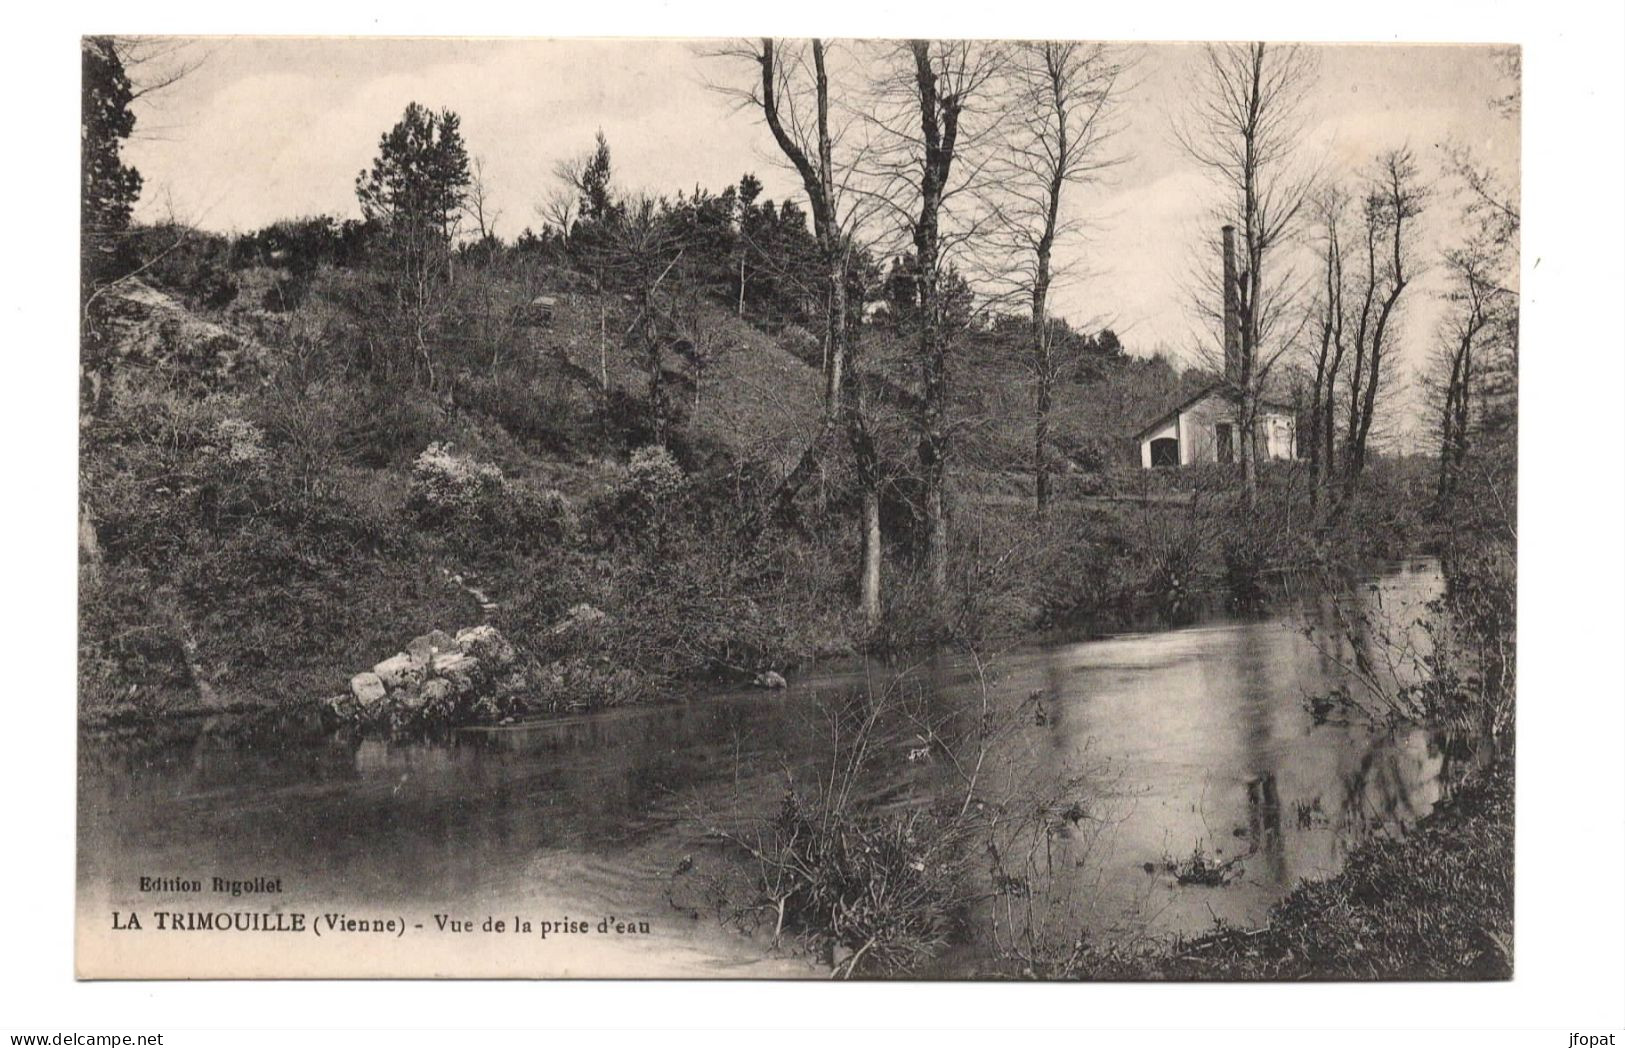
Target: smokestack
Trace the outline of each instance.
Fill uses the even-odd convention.
[[[1233,383],[1240,380],[1241,342],[1238,275],[1235,253],[1235,228],[1227,223],[1222,227],[1223,257],[1223,336],[1225,379]]]

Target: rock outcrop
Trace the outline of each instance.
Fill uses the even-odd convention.
[[[540,712],[559,714],[605,708],[648,699],[654,692],[656,681],[599,653],[603,631],[615,625],[611,616],[589,604],[579,603],[543,632],[544,648],[552,648],[553,659],[543,662],[521,660],[513,644],[491,624],[479,624],[450,633],[436,629],[412,638],[405,647],[352,678],[349,693],[327,700],[328,711],[338,721],[371,729],[419,729],[474,723],[497,723]],[[784,679],[771,671],[757,681],[768,688],[784,688]]]
[[[523,671],[516,666],[517,654],[512,644],[495,628],[487,624],[462,629],[453,635],[437,629],[413,638],[404,649],[351,678],[350,693],[329,703],[335,714],[367,724],[396,727],[456,724],[479,719],[496,719],[502,712],[501,702],[522,696],[531,685]]]
[[[516,654],[512,645],[493,627],[488,624],[459,630],[454,639],[457,650],[494,667],[506,667],[514,662]]]
[[[426,676],[427,664],[404,652],[386,659],[374,666],[373,672],[382,682],[386,688],[397,689],[423,683]]]

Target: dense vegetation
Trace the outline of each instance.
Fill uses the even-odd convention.
[[[850,512],[845,466],[836,461],[767,542],[739,533],[815,415],[817,342],[793,326],[769,332],[703,294],[686,304],[715,346],[703,359],[675,350],[662,363],[666,441],[657,443],[643,362],[622,339],[598,356],[600,328],[623,332],[636,311],[558,254],[512,245],[459,253],[433,356],[434,379],[378,336],[382,281],[363,226],[312,219],[231,239],[163,226],[132,229],[124,249],[155,262],[92,303],[90,323],[114,359],[83,424],[82,475],[85,546],[82,683],[86,707],[192,705],[202,687],[227,702],[328,694],[418,631],[469,623],[483,612],[454,575],[490,594],[504,633],[540,645],[573,605],[592,604],[619,625],[594,654],[652,677],[755,672],[819,654],[922,643],[936,630],[907,574],[915,554],[911,478],[904,450],[894,446],[885,505],[897,578],[879,631],[852,620],[852,555],[832,521]],[[1025,450],[1018,424],[978,434],[976,468],[964,473],[951,638],[1057,623],[1147,589],[1167,550],[1126,539],[1117,508],[1067,503],[1039,522],[1017,496],[1031,483],[1008,469]],[[1165,360],[1139,361],[1119,351],[1086,357],[1089,374],[1068,391],[1085,417],[1113,418],[1119,434],[1141,405],[1159,405],[1186,387]],[[1067,489],[1097,494],[1140,479],[1112,468],[1122,449],[1080,435]],[[985,335],[989,379],[997,375],[998,333]],[[1195,510],[1179,515],[1205,533],[1211,525]],[[889,435],[901,443],[904,418],[894,411]],[[545,318],[531,314],[538,295],[550,299]]]
[[[1046,316],[1043,470],[1033,472],[1031,319],[983,304],[951,266],[943,272],[935,312],[923,302],[918,252],[881,260],[850,244],[841,256],[841,319],[851,384],[863,383],[864,445],[811,457],[830,395],[830,324],[822,242],[797,203],[764,200],[756,178],[656,199],[617,191],[607,140],[565,165],[543,229],[504,242],[489,229],[456,114],[410,105],[355,186],[363,218],[302,217],[236,236],[128,222],[139,175],[117,163],[117,143],[133,125],[116,48],[86,45],[87,209],[83,344],[81,704],[99,715],[325,696],[417,633],[490,619],[515,640],[534,675],[560,684],[520,713],[585,708],[652,695],[658,685],[722,674],[743,677],[824,654],[992,643],[1034,629],[1105,619],[1135,601],[1180,617],[1203,588],[1249,599],[1265,573],[1376,556],[1463,534],[1429,519],[1468,471],[1453,458],[1448,493],[1427,459],[1375,460],[1348,497],[1316,499],[1332,483],[1299,463],[1261,463],[1243,490],[1226,466],[1155,475],[1138,470],[1132,431],[1215,376],[1128,352],[1113,331],[1084,332]],[[859,507],[874,488],[886,583],[877,615],[861,602]],[[913,365],[922,328],[951,321],[955,382],[939,391]],[[939,463],[920,441],[921,418],[953,432],[945,517],[937,512]],[[1299,372],[1281,388],[1312,412]],[[593,611],[590,631],[569,627],[583,608]]]

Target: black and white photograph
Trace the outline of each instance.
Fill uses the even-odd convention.
[[[1541,52],[1517,37],[1223,38],[1083,38],[1073,16],[1056,33],[723,36],[622,30],[623,36],[79,33],[78,264],[76,393],[40,414],[72,434],[74,547],[72,659],[14,701],[49,700],[72,761],[71,795],[51,815],[72,855],[69,983],[112,1000],[120,983],[301,981],[490,980],[728,983],[743,1002],[770,983],[1074,984],[1073,992],[1141,994],[1147,1024],[1172,1023],[1195,983],[1346,986],[1345,1021],[1378,1021],[1383,983],[1437,996],[1441,1025],[1475,1026],[1456,989],[1549,980],[1552,943],[1589,932],[1552,924],[1521,878],[1531,860],[1571,869],[1575,896],[1619,894],[1618,826],[1573,796],[1564,852],[1523,799],[1564,776],[1549,718],[1561,706],[1565,733],[1612,732],[1620,720],[1587,605],[1561,606],[1528,567],[1531,513],[1612,527],[1619,431],[1573,400],[1574,431],[1535,457],[1529,435],[1564,425],[1545,366],[1572,392],[1617,373],[1617,342],[1543,339],[1543,268],[1584,264],[1521,228],[1560,188],[1525,189]],[[1529,629],[1574,632],[1567,690],[1519,670]],[[1577,774],[1615,782],[1621,755],[1598,767],[1594,736],[1569,751]],[[1617,604],[1616,549],[1597,554],[1595,583]],[[1619,947],[1613,898],[1597,901],[1595,932]],[[1559,473],[1577,501],[1560,510],[1547,494]]]
[[[1516,969],[1511,883],[1515,741],[1520,52],[1514,47],[953,40],[407,41],[85,37],[81,370],[79,966],[84,976],[454,975],[1120,979],[1507,979]]]

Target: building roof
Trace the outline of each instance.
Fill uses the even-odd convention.
[[[1176,406],[1164,412],[1133,435],[1135,440],[1140,440],[1148,433],[1161,427],[1171,419],[1182,413],[1192,406],[1216,392],[1220,392],[1230,399],[1235,399],[1235,395],[1224,393],[1221,388],[1225,383],[1215,382],[1209,384]],[[1261,407],[1284,412],[1291,412],[1295,409],[1290,405],[1266,398],[1260,398],[1259,403]]]

